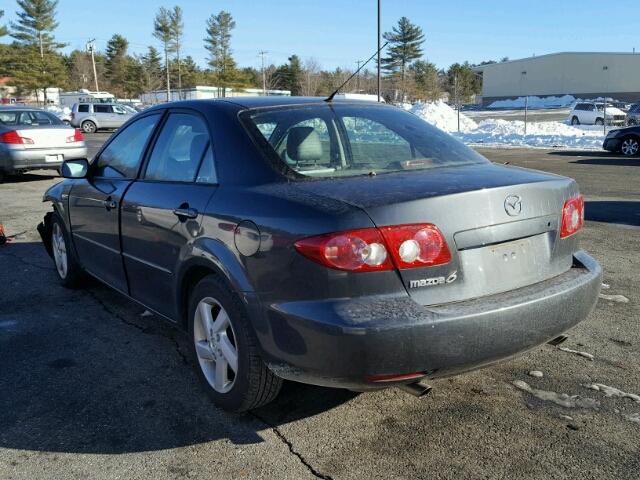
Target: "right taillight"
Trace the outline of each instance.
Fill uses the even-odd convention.
[[[582,227],[584,223],[584,200],[581,194],[577,196],[567,199],[564,204],[562,212],[562,220],[560,234],[560,238],[566,238],[578,232]]]
[[[380,229],[392,254],[394,262],[399,269],[434,266],[448,263],[451,259],[451,254],[445,239],[439,229],[434,224],[412,224],[410,225],[388,226]]]
[[[390,270],[395,267],[400,269],[435,266],[448,263],[451,259],[450,251],[440,230],[432,224],[413,224],[362,229],[328,234],[302,239],[295,243],[296,250],[305,256],[329,268],[356,272]]]

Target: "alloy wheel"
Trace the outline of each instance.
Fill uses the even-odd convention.
[[[631,138],[627,138],[622,142],[621,147],[621,151],[625,156],[629,156],[636,155],[640,149],[640,145],[638,140]]]
[[[94,133],[96,129],[96,125],[92,122],[88,121],[82,124],[82,129],[84,133]]]
[[[218,301],[210,297],[206,297],[199,302],[195,312],[194,326],[193,330],[195,350],[200,367],[208,383],[216,392],[227,393],[232,389],[238,372],[238,354],[236,338],[231,321],[226,311]]]
[[[62,230],[58,223],[54,223],[52,231],[52,247],[55,265],[58,273],[62,279],[66,278],[68,271],[68,261],[66,244]]]

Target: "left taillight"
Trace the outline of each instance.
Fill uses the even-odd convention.
[[[560,234],[560,238],[566,238],[578,232],[584,226],[584,200],[582,194],[574,197],[567,199],[564,204],[562,212],[562,220]]]
[[[414,224],[362,229],[321,235],[300,240],[295,243],[296,250],[303,255],[329,268],[357,272],[391,270],[395,268],[402,269],[435,266],[448,263],[452,258],[444,236],[436,226],[431,224]]]
[[[295,242],[294,246],[297,251],[308,258],[327,267],[334,269],[359,272],[389,270],[394,268],[388,255],[383,237],[376,228],[368,228],[322,235],[303,239]]]
[[[84,141],[84,137],[80,129],[76,128],[73,135],[66,138],[66,143],[71,143],[80,142]]]
[[[34,144],[33,140],[29,138],[20,136],[17,131],[11,130],[0,134],[0,143],[9,144],[19,144],[17,145],[26,144]]]

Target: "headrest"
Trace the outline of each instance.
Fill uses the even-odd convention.
[[[199,162],[204,152],[208,138],[207,134],[197,134],[191,139],[190,157],[191,161]]]
[[[322,147],[319,136],[313,127],[293,127],[288,131],[287,146],[287,155],[293,160],[297,162],[316,162],[322,158]]]

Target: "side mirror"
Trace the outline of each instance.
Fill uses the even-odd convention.
[[[85,178],[87,175],[89,167],[89,163],[87,159],[76,159],[72,160],[68,160],[64,161],[61,167],[61,173],[62,177],[74,179]]]

